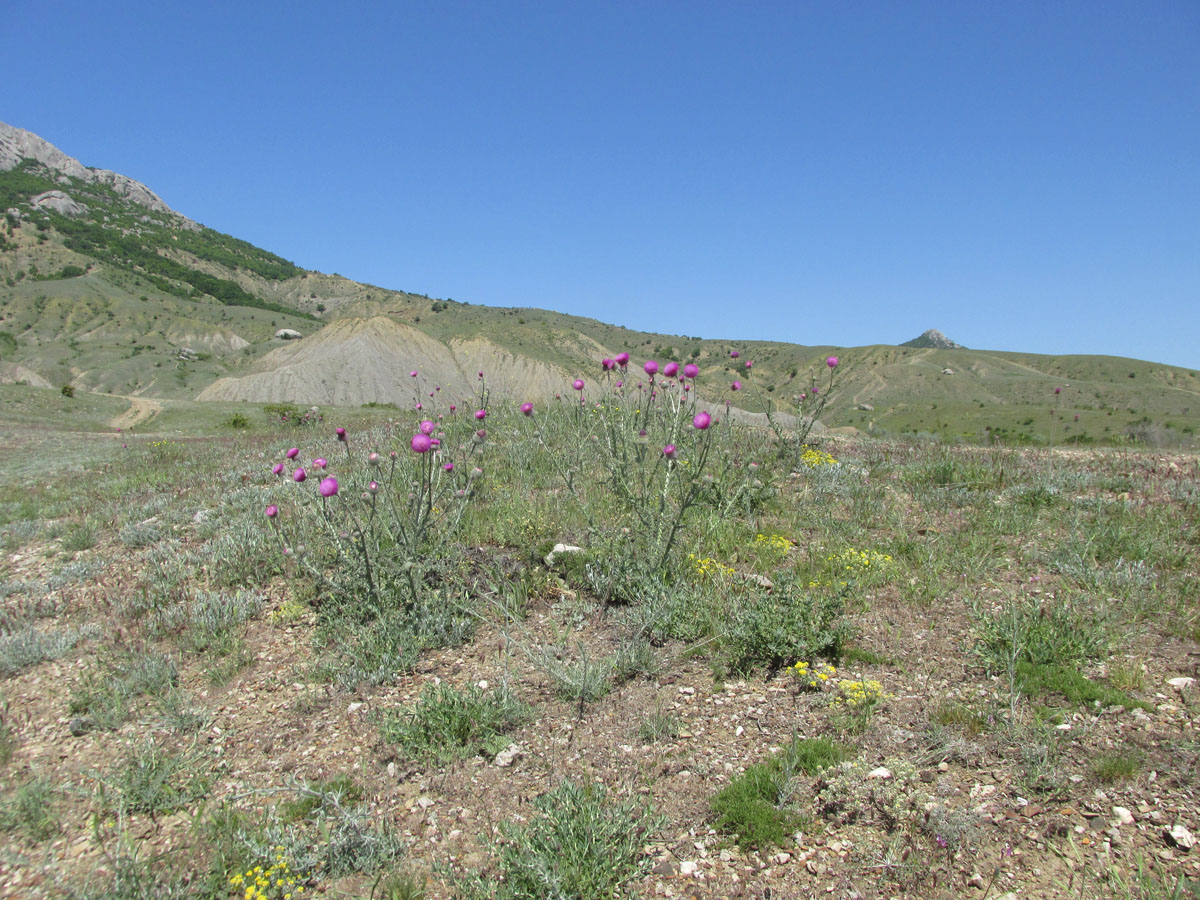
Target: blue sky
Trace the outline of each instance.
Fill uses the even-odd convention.
[[[640,2],[202,3],[91,3],[0,0],[1,120],[39,134],[88,165],[114,169],[143,181],[181,213],[310,267],[393,288],[499,306],[540,306],[665,333],[850,346],[902,342],[933,326],[971,347],[1049,353],[1104,353],[1200,367],[1200,2],[1127,2]]]

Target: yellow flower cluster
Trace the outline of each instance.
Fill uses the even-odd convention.
[[[821,689],[837,674],[836,668],[828,663],[821,662],[813,666],[806,661],[802,660],[795,663],[790,669],[802,688],[807,689]]]
[[[305,891],[303,883],[306,877],[292,872],[282,845],[273,848],[276,855],[274,863],[266,869],[260,865],[234,875],[229,880],[229,885],[242,891],[242,900],[293,900],[303,895]]]
[[[893,557],[874,550],[860,550],[852,548],[848,548],[839,554],[830,555],[826,557],[827,561],[840,565],[844,570],[855,572],[885,567],[894,562]]]
[[[792,548],[792,541],[782,535],[776,534],[767,535],[760,533],[756,535],[755,543],[759,545],[764,545],[771,550],[781,554],[785,554]]]
[[[278,609],[271,612],[267,618],[273,625],[285,625],[302,619],[308,613],[308,606],[293,599],[288,599],[283,602]]]
[[[696,573],[704,577],[714,577],[719,576],[730,577],[736,574],[736,570],[721,563],[711,557],[699,558],[692,554],[687,555]]]
[[[827,452],[807,446],[800,458],[800,462],[804,465],[810,468],[817,468],[823,466],[828,466],[837,465],[838,461]]]
[[[876,680],[869,680],[855,681],[844,680],[837,683],[839,695],[832,703],[834,707],[843,706],[853,710],[863,710],[872,708],[890,695],[885,694],[881,683]]]

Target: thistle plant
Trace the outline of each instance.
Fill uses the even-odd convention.
[[[672,557],[690,510],[701,501],[707,484],[704,476],[712,454],[715,422],[712,414],[698,406],[693,388],[697,367],[648,360],[641,366],[642,376],[630,372],[628,353],[603,361],[600,388],[591,390],[583,378],[571,384],[578,398],[570,415],[577,429],[575,444],[581,452],[570,461],[550,452],[543,424],[529,403],[520,409],[532,423],[531,428],[586,517],[593,540],[601,538],[596,516],[576,487],[578,472],[599,472],[608,503],[605,512],[616,516],[624,526],[615,533],[630,536],[611,549],[634,556],[653,571],[664,569]]]
[[[317,455],[307,471],[302,465],[287,476],[288,465],[271,468],[278,480],[277,500],[264,511],[278,538],[282,553],[333,597],[366,603],[368,615],[398,609],[411,610],[420,602],[429,565],[443,540],[457,531],[480,476],[487,434],[482,424],[486,416],[486,389],[481,386],[479,411],[472,418],[453,416],[441,422],[422,417],[410,430],[402,427],[355,437],[339,426],[334,433],[344,452],[329,459]],[[322,476],[314,489],[308,484],[310,472]],[[291,463],[301,455],[296,447],[285,453]]]
[[[807,446],[808,437],[833,395],[836,373],[841,363],[837,356],[828,356],[823,367],[828,371],[828,378],[823,380],[816,370],[809,370],[807,387],[793,396],[794,412],[794,424],[789,427],[780,418],[771,398],[766,399],[766,418],[777,442],[780,455],[796,470],[802,463],[810,468],[817,464],[828,464],[823,458],[818,462],[805,454],[812,449]]]

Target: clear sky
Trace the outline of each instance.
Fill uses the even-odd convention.
[[[316,269],[388,287],[490,305],[543,307],[664,333],[841,345],[902,342],[933,326],[970,347],[1050,353],[1104,353],[1200,367],[1200,1],[932,2],[628,0],[326,3],[0,0],[0,120],[31,130],[88,165],[113,169],[143,181],[183,214]]]

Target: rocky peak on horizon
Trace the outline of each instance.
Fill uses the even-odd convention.
[[[969,349],[964,346],[953,341],[940,331],[936,329],[930,329],[917,337],[898,346],[912,348],[957,349]]]
[[[153,211],[168,214],[178,219],[180,225],[190,228],[199,227],[196,223],[173,210],[155,193],[142,183],[113,171],[87,167],[34,133],[0,122],[0,172],[16,168],[24,160],[32,160],[57,175],[60,183],[69,187],[69,178],[104,185],[131,202]]]

